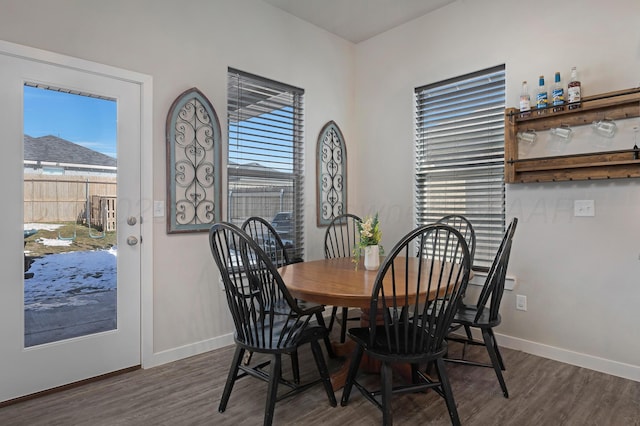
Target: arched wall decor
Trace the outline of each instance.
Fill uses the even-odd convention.
[[[342,133],[334,121],[329,121],[322,129],[319,135],[317,145],[317,226],[327,226],[333,218],[347,212],[347,187],[346,183],[347,157],[346,147]]]
[[[221,219],[221,132],[218,117],[210,102],[198,89],[194,87],[184,92],[174,101],[169,110],[166,127],[167,169],[167,233],[195,232],[208,231],[212,224]]]

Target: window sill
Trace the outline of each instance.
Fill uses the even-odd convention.
[[[474,277],[469,281],[469,285],[483,286],[488,272],[474,271]],[[505,280],[505,290],[512,291],[514,288],[517,281],[516,277],[511,277],[507,276]]]

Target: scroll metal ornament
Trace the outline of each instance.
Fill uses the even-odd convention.
[[[324,126],[319,135],[317,147],[317,204],[318,208],[317,217],[318,226],[327,226],[333,218],[347,212],[346,171],[346,148],[343,135],[335,122],[331,121]]]
[[[166,126],[167,150],[167,233],[208,231],[212,224],[221,219],[221,168],[220,164],[221,132],[218,118],[210,102],[197,88],[191,88],[180,95],[173,103],[168,113]]]

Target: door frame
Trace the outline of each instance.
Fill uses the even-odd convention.
[[[140,87],[140,129],[141,133],[140,140],[141,159],[153,158],[153,136],[152,132],[153,116],[153,81],[152,76],[86,60],[0,40],[0,53],[10,56],[51,65],[75,69],[136,84]],[[141,161],[140,168],[140,199],[141,203],[140,234],[140,263],[141,280],[140,287],[141,291],[140,300],[141,327],[140,334],[140,361],[143,368],[153,365],[153,208],[153,168],[151,162]]]

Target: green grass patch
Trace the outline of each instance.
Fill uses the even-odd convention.
[[[25,251],[27,251],[29,257],[36,257],[51,254],[78,251],[87,251],[108,249],[116,245],[116,232],[105,232],[103,238],[103,233],[93,228],[89,229],[86,225],[71,222],[60,224],[62,226],[56,230],[51,231],[47,230],[40,230],[35,234],[25,239]],[[72,242],[68,246],[46,245],[40,242],[38,242],[43,239],[56,240],[68,240]]]

